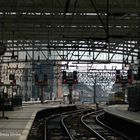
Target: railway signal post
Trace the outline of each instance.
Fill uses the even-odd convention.
[[[71,73],[68,73],[68,76],[67,73],[68,72],[64,71],[62,73],[62,82],[63,84],[67,84],[68,86],[69,92],[68,96],[69,104],[72,104],[73,101],[72,96],[72,90],[73,84],[78,84],[77,75],[77,71],[73,71],[72,75]]]

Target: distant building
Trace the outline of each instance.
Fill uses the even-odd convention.
[[[1,64],[0,67],[0,79],[2,83],[7,84],[11,84],[11,80],[10,82],[9,77],[10,74],[15,74],[16,84],[20,85],[20,89],[23,99],[24,100],[26,101],[39,98],[40,97],[41,89],[40,87],[35,84],[35,74],[37,74],[39,78],[39,81],[44,81],[44,75],[47,75],[48,81],[48,85],[43,87],[44,97],[44,99],[51,99],[62,98],[62,88],[61,73],[61,69],[55,65],[53,61],[46,61],[48,62],[40,63],[41,64],[36,63],[34,64],[26,62],[27,63],[8,63],[10,64],[5,63]],[[11,90],[10,92],[12,92]],[[61,75],[58,75],[59,74]]]
[[[11,74],[15,75],[16,84],[20,86],[20,91],[22,95],[24,101],[26,97],[30,98],[31,97],[32,89],[32,78],[31,67],[30,63],[12,63],[6,64],[8,63],[4,63],[2,64],[1,65],[0,78],[2,83],[5,84],[10,85],[12,81],[9,79],[9,75]],[[11,94],[12,90],[10,89],[8,94]]]
[[[48,99],[47,100],[54,98],[55,95],[56,97],[56,90],[57,92],[56,88],[57,88],[56,84],[57,84],[54,80],[54,75],[56,71],[54,66],[53,61],[48,61],[43,63],[37,64],[35,64],[33,65],[34,69],[33,67],[34,71],[34,76],[37,75],[38,79],[38,83],[35,84],[35,82],[32,83],[32,98],[39,98],[41,93],[41,83],[40,85],[41,81],[43,84],[44,80],[44,75],[47,75],[47,84],[42,85],[43,87],[43,89],[44,99]]]

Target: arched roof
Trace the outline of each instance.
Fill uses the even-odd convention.
[[[2,58],[2,62],[12,61],[7,59],[7,56],[18,55],[18,61],[22,62],[26,60],[26,57],[30,61],[38,61],[38,55],[43,62],[49,59],[57,61],[65,61],[67,62],[72,61],[86,63],[91,63],[95,62],[100,63],[125,63],[130,62],[137,59],[139,48],[140,29],[139,25],[140,21],[140,0],[72,0],[11,0],[0,0],[0,19],[1,23],[0,28],[1,33],[0,36],[1,41],[7,46],[7,51]]]

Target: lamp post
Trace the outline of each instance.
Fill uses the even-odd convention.
[[[95,79],[93,87],[93,103],[96,104],[96,77],[95,75]]]
[[[41,85],[41,103],[44,103],[44,96],[43,89],[43,85]]]

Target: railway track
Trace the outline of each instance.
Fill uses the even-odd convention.
[[[104,113],[102,111],[98,111],[98,112],[89,113],[89,114],[82,116],[81,120],[84,125],[89,129],[95,133],[98,137],[99,138],[102,140],[130,140],[132,139],[124,135],[118,131],[117,131],[114,129],[108,126],[102,122],[101,122],[99,118],[102,116],[103,116]]]
[[[53,115],[46,119],[45,124],[46,124],[45,127],[44,140],[70,140],[71,138],[69,132],[68,130],[67,132],[67,130],[64,123],[63,124],[63,120],[66,116],[70,116],[70,114],[76,114],[80,112],[83,112],[83,110],[86,112],[87,112],[87,110],[83,109],[80,110],[74,111],[73,111],[60,114]],[[88,110],[88,112],[91,112],[91,108],[90,110]]]
[[[124,139],[129,140],[131,139],[127,137],[126,136],[102,123],[99,118],[103,113],[102,111],[94,112],[90,110],[91,111],[83,110],[76,110],[78,111],[74,111],[61,114],[54,115],[48,118],[47,119],[45,125],[46,123],[45,132],[45,137],[44,135],[45,140],[126,140]]]
[[[99,140],[95,134],[90,131],[90,130],[85,127],[84,126],[81,122],[81,118],[85,112],[79,112],[63,117],[62,122],[62,123],[65,128],[65,129],[69,135],[70,139],[71,140]]]
[[[57,114],[57,115],[52,116],[48,118],[47,119],[45,123],[46,125],[45,127],[44,140],[69,140],[69,137],[67,133],[65,132],[61,123],[62,116],[61,114]]]

